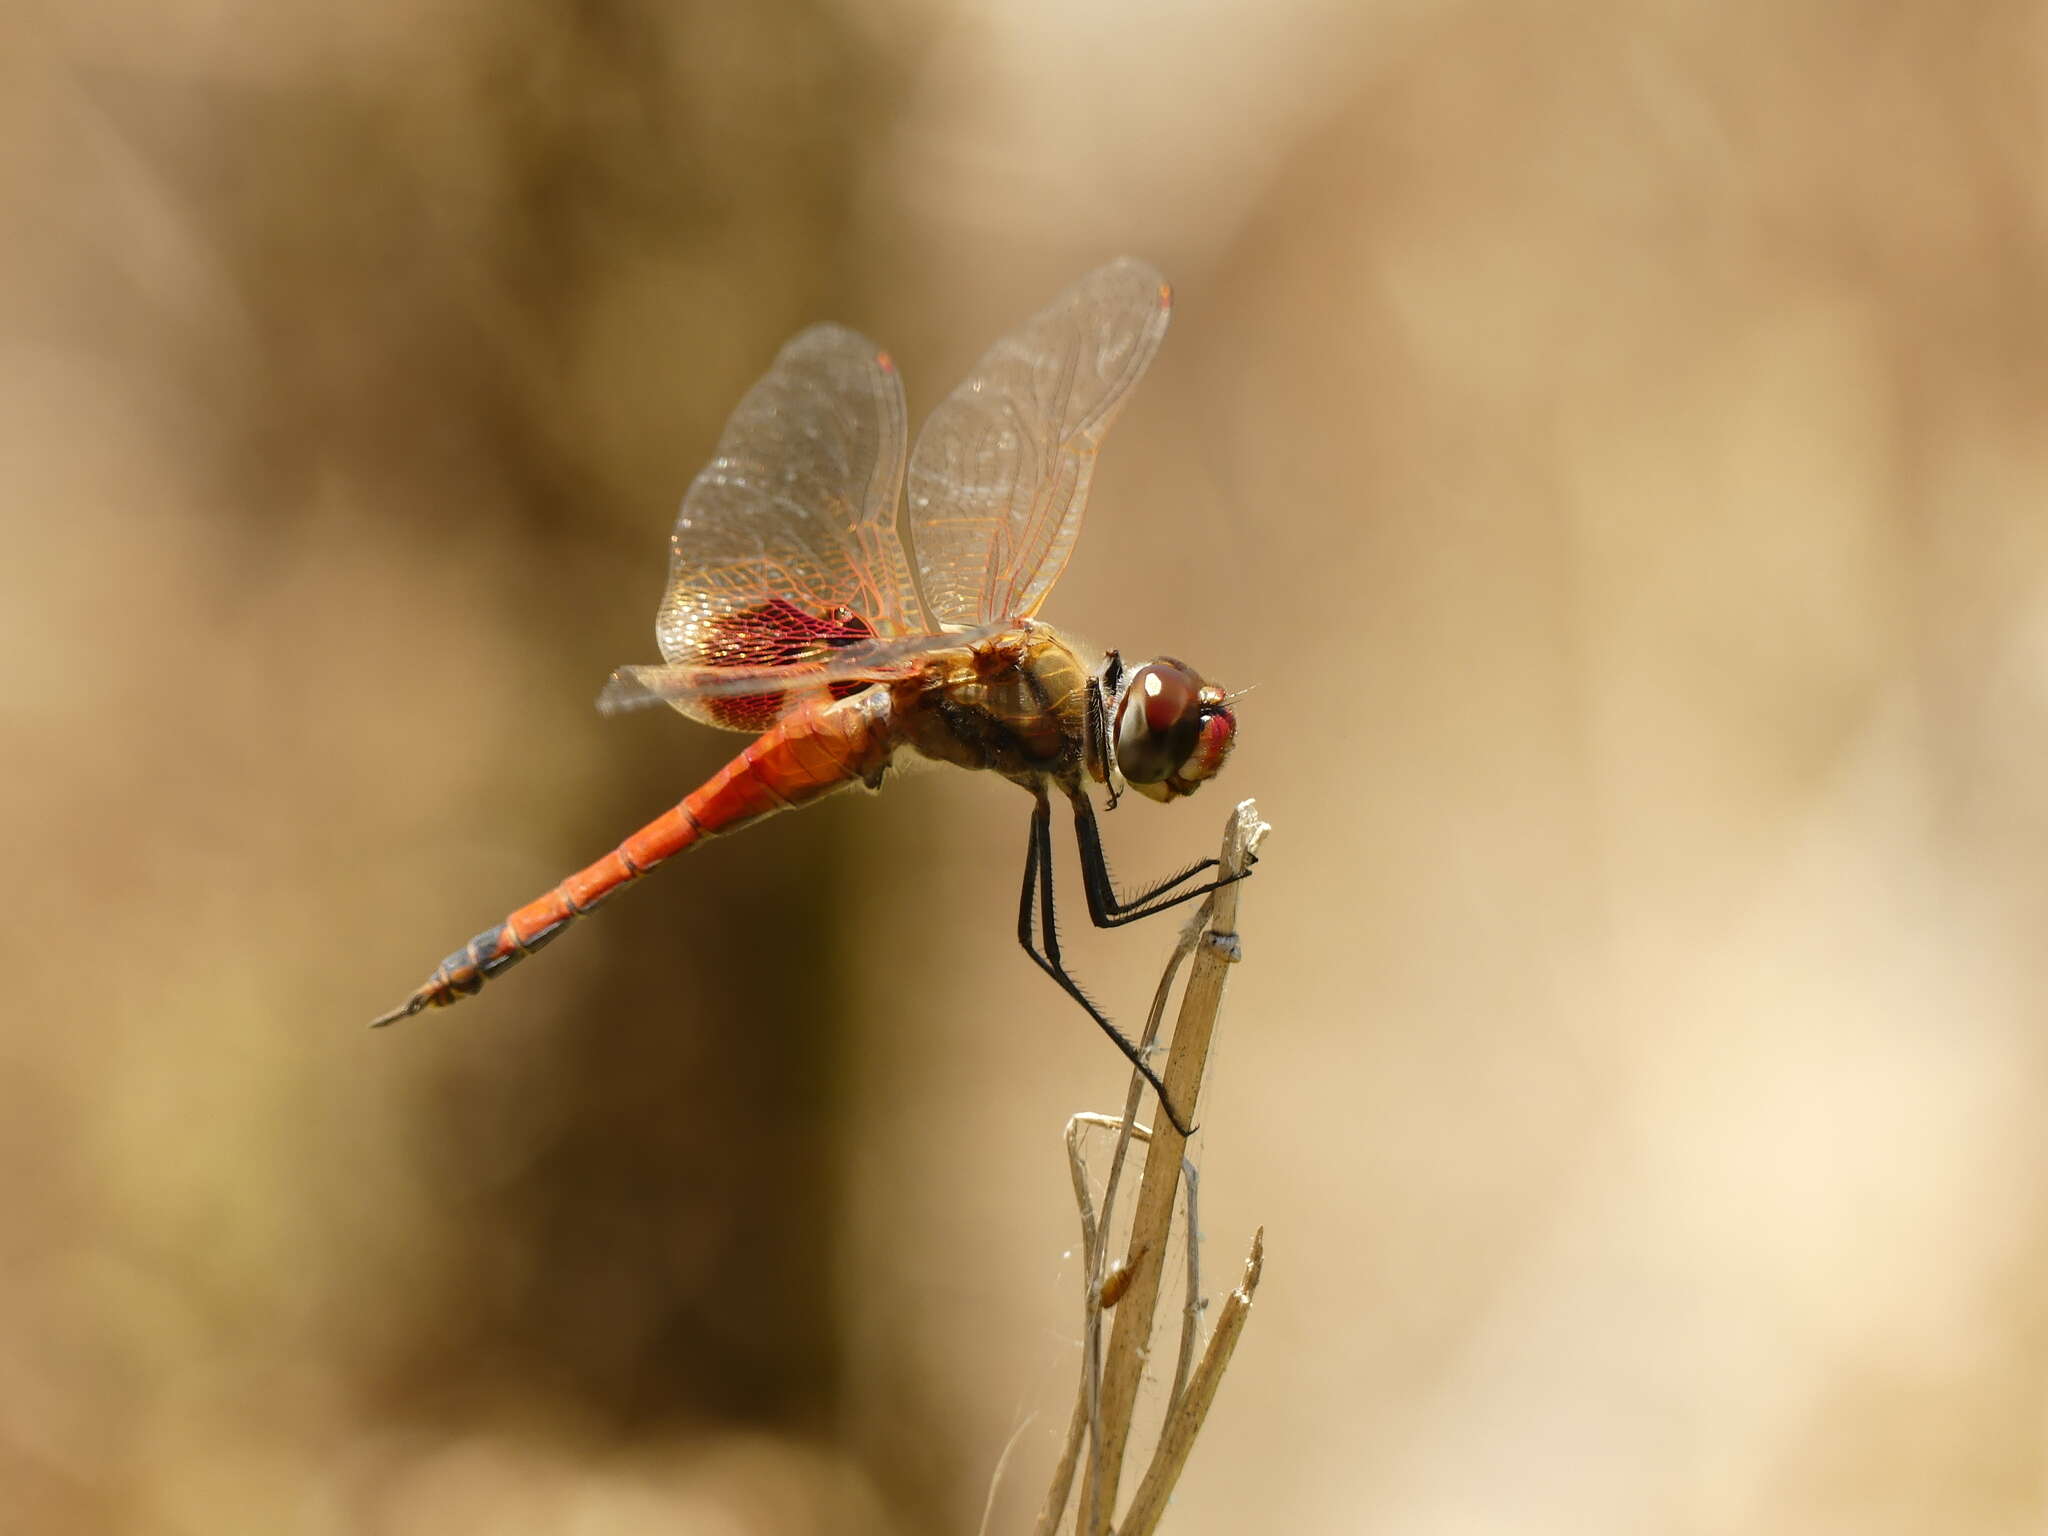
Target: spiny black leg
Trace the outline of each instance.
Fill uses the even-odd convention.
[[[1127,899],[1117,895],[1093,813],[1085,794],[1075,794],[1072,800],[1085,894],[1092,922],[1099,927],[1116,927],[1145,918],[1204,895],[1247,876],[1250,869],[1168,896],[1189,880],[1219,865],[1217,858],[1207,858]]]
[[[1040,792],[1033,811],[1019,914],[1018,938],[1026,953],[1074,999],[1116,1046],[1157,1095],[1165,1115],[1184,1138],[1193,1136],[1195,1130],[1177,1111],[1166,1094],[1164,1084],[1136,1046],[1095,1006],[1064,968],[1059,949],[1053,893],[1050,805]],[[1036,895],[1042,948],[1033,942],[1032,912]]]
[[[1020,944],[1033,959],[1043,965],[1044,959],[1035,946],[1032,933],[1038,875],[1041,813],[1046,803],[1041,799],[1030,824],[1027,842],[1027,852],[1018,919],[1018,939]]]
[[[1200,860],[1177,873],[1165,877],[1127,898],[1118,895],[1108,868],[1090,805],[1085,796],[1075,795],[1072,800],[1081,848],[1085,887],[1091,900],[1091,918],[1096,914],[1095,897],[1101,896],[1101,910],[1116,918],[1147,904],[1207,870],[1218,866],[1220,861],[1213,857]],[[1087,851],[1093,846],[1093,858]]]

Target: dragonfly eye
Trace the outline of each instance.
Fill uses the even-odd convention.
[[[1132,671],[1118,701],[1115,728],[1117,764],[1127,782],[1151,797],[1163,800],[1188,791],[1172,784],[1200,745],[1204,728],[1202,695],[1205,690],[1198,677],[1179,663],[1163,657]]]
[[[1181,792],[1190,793],[1219,770],[1234,744],[1235,718],[1220,690],[1212,686],[1201,688],[1198,712],[1200,726],[1195,746],[1177,776],[1176,782],[1185,786]]]

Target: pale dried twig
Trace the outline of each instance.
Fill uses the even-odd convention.
[[[1184,1466],[1241,1334],[1263,1266],[1263,1227],[1254,1236],[1243,1279],[1226,1300],[1212,1337],[1185,1394],[1176,1398],[1170,1408],[1151,1463],[1125,1515],[1119,1536],[1151,1536]]]
[[[1083,1112],[1070,1119],[1067,1131],[1069,1165],[1082,1225],[1084,1306],[1082,1381],[1061,1455],[1035,1527],[1035,1536],[1054,1536],[1069,1499],[1080,1447],[1097,1417],[1101,1351],[1100,1314],[1126,1292],[1135,1252],[1125,1259],[1114,1298],[1107,1296],[1106,1248],[1098,1236],[1098,1226],[1109,1226],[1132,1136],[1148,1141],[1151,1131],[1135,1118],[1145,1082],[1133,1071],[1122,1118]],[[1177,976],[1204,933],[1214,907],[1212,894],[1185,923],[1160,980],[1138,1043],[1141,1052],[1152,1050]],[[1104,1190],[1099,1223],[1088,1189],[1078,1130],[1084,1128],[1113,1130],[1118,1133]],[[1190,1285],[1194,1286],[1197,1275],[1191,1248]],[[1184,1338],[1184,1356],[1192,1343]]]
[[[1200,1319],[1207,1304],[1201,1293],[1200,1264],[1199,1175],[1193,1160],[1184,1160],[1183,1165],[1187,1273],[1180,1342],[1173,1383],[1168,1396],[1169,1404],[1178,1403],[1186,1387],[1198,1340]]]
[[[1077,1527],[1086,1536],[1107,1536],[1153,1326],[1175,1200],[1185,1160],[1186,1140],[1169,1124],[1147,1131],[1134,1118],[1141,1084],[1135,1076],[1122,1120],[1080,1115],[1069,1125],[1069,1150],[1083,1226],[1085,1315],[1083,1377],[1065,1451],[1040,1515],[1039,1536],[1052,1536],[1065,1510],[1084,1433],[1091,1447]],[[1240,885],[1232,883],[1212,894],[1184,933],[1155,999],[1144,1043],[1155,1035],[1174,977],[1190,952],[1196,959],[1181,1004],[1163,1080],[1170,1099],[1194,1115],[1229,966],[1240,955],[1235,930]],[[1215,1339],[1190,1376],[1201,1307],[1195,1213],[1190,1209],[1188,1289],[1178,1367],[1162,1439],[1144,1484],[1161,1509],[1202,1421],[1250,1301],[1248,1285],[1232,1295],[1229,1340],[1219,1351]],[[1104,1240],[1125,1150],[1133,1137],[1148,1144],[1125,1269],[1129,1281],[1121,1293],[1106,1359],[1098,1372]],[[1083,1127],[1118,1129],[1118,1142],[1100,1217],[1088,1197],[1078,1141]],[[1239,805],[1226,829],[1222,861],[1226,874],[1244,871],[1268,831],[1250,800]]]
[[[1026,1416],[1013,1430],[998,1459],[990,1483],[980,1524],[977,1529],[977,1536],[986,1536],[994,1513],[997,1498],[1010,1461],[1036,1417],[1033,1413]]]
[[[1151,1128],[1134,1124],[1128,1116],[1122,1119],[1085,1112],[1070,1117],[1066,1131],[1068,1162],[1081,1224],[1084,1286],[1084,1338],[1082,1379],[1064,1446],[1035,1528],[1035,1536],[1054,1536],[1070,1496],[1079,1453],[1095,1413],[1097,1399],[1100,1317],[1103,1306],[1100,1264],[1104,1249],[1096,1207],[1089,1192],[1086,1162],[1081,1145],[1081,1136],[1088,1128],[1117,1130],[1119,1154],[1134,1132],[1140,1140],[1150,1140]]]

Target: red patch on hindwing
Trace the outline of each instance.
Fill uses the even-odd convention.
[[[740,668],[796,666],[827,661],[831,652],[874,637],[874,628],[862,616],[843,606],[822,615],[809,614],[786,599],[776,598],[720,617],[709,629],[698,658],[700,666]],[[738,730],[764,731],[786,712],[786,693],[778,691],[708,699],[704,711],[719,725]],[[825,685],[835,701],[861,691],[871,684],[859,681],[840,681]]]

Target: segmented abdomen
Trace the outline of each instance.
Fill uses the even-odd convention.
[[[379,1026],[475,993],[484,982],[554,939],[572,920],[596,908],[612,894],[706,837],[725,833],[871,777],[886,762],[894,743],[885,694],[878,691],[849,700],[802,707],[768,730],[683,801],[633,834],[608,854],[482,932],[450,955],[404,1004],[372,1022]]]

